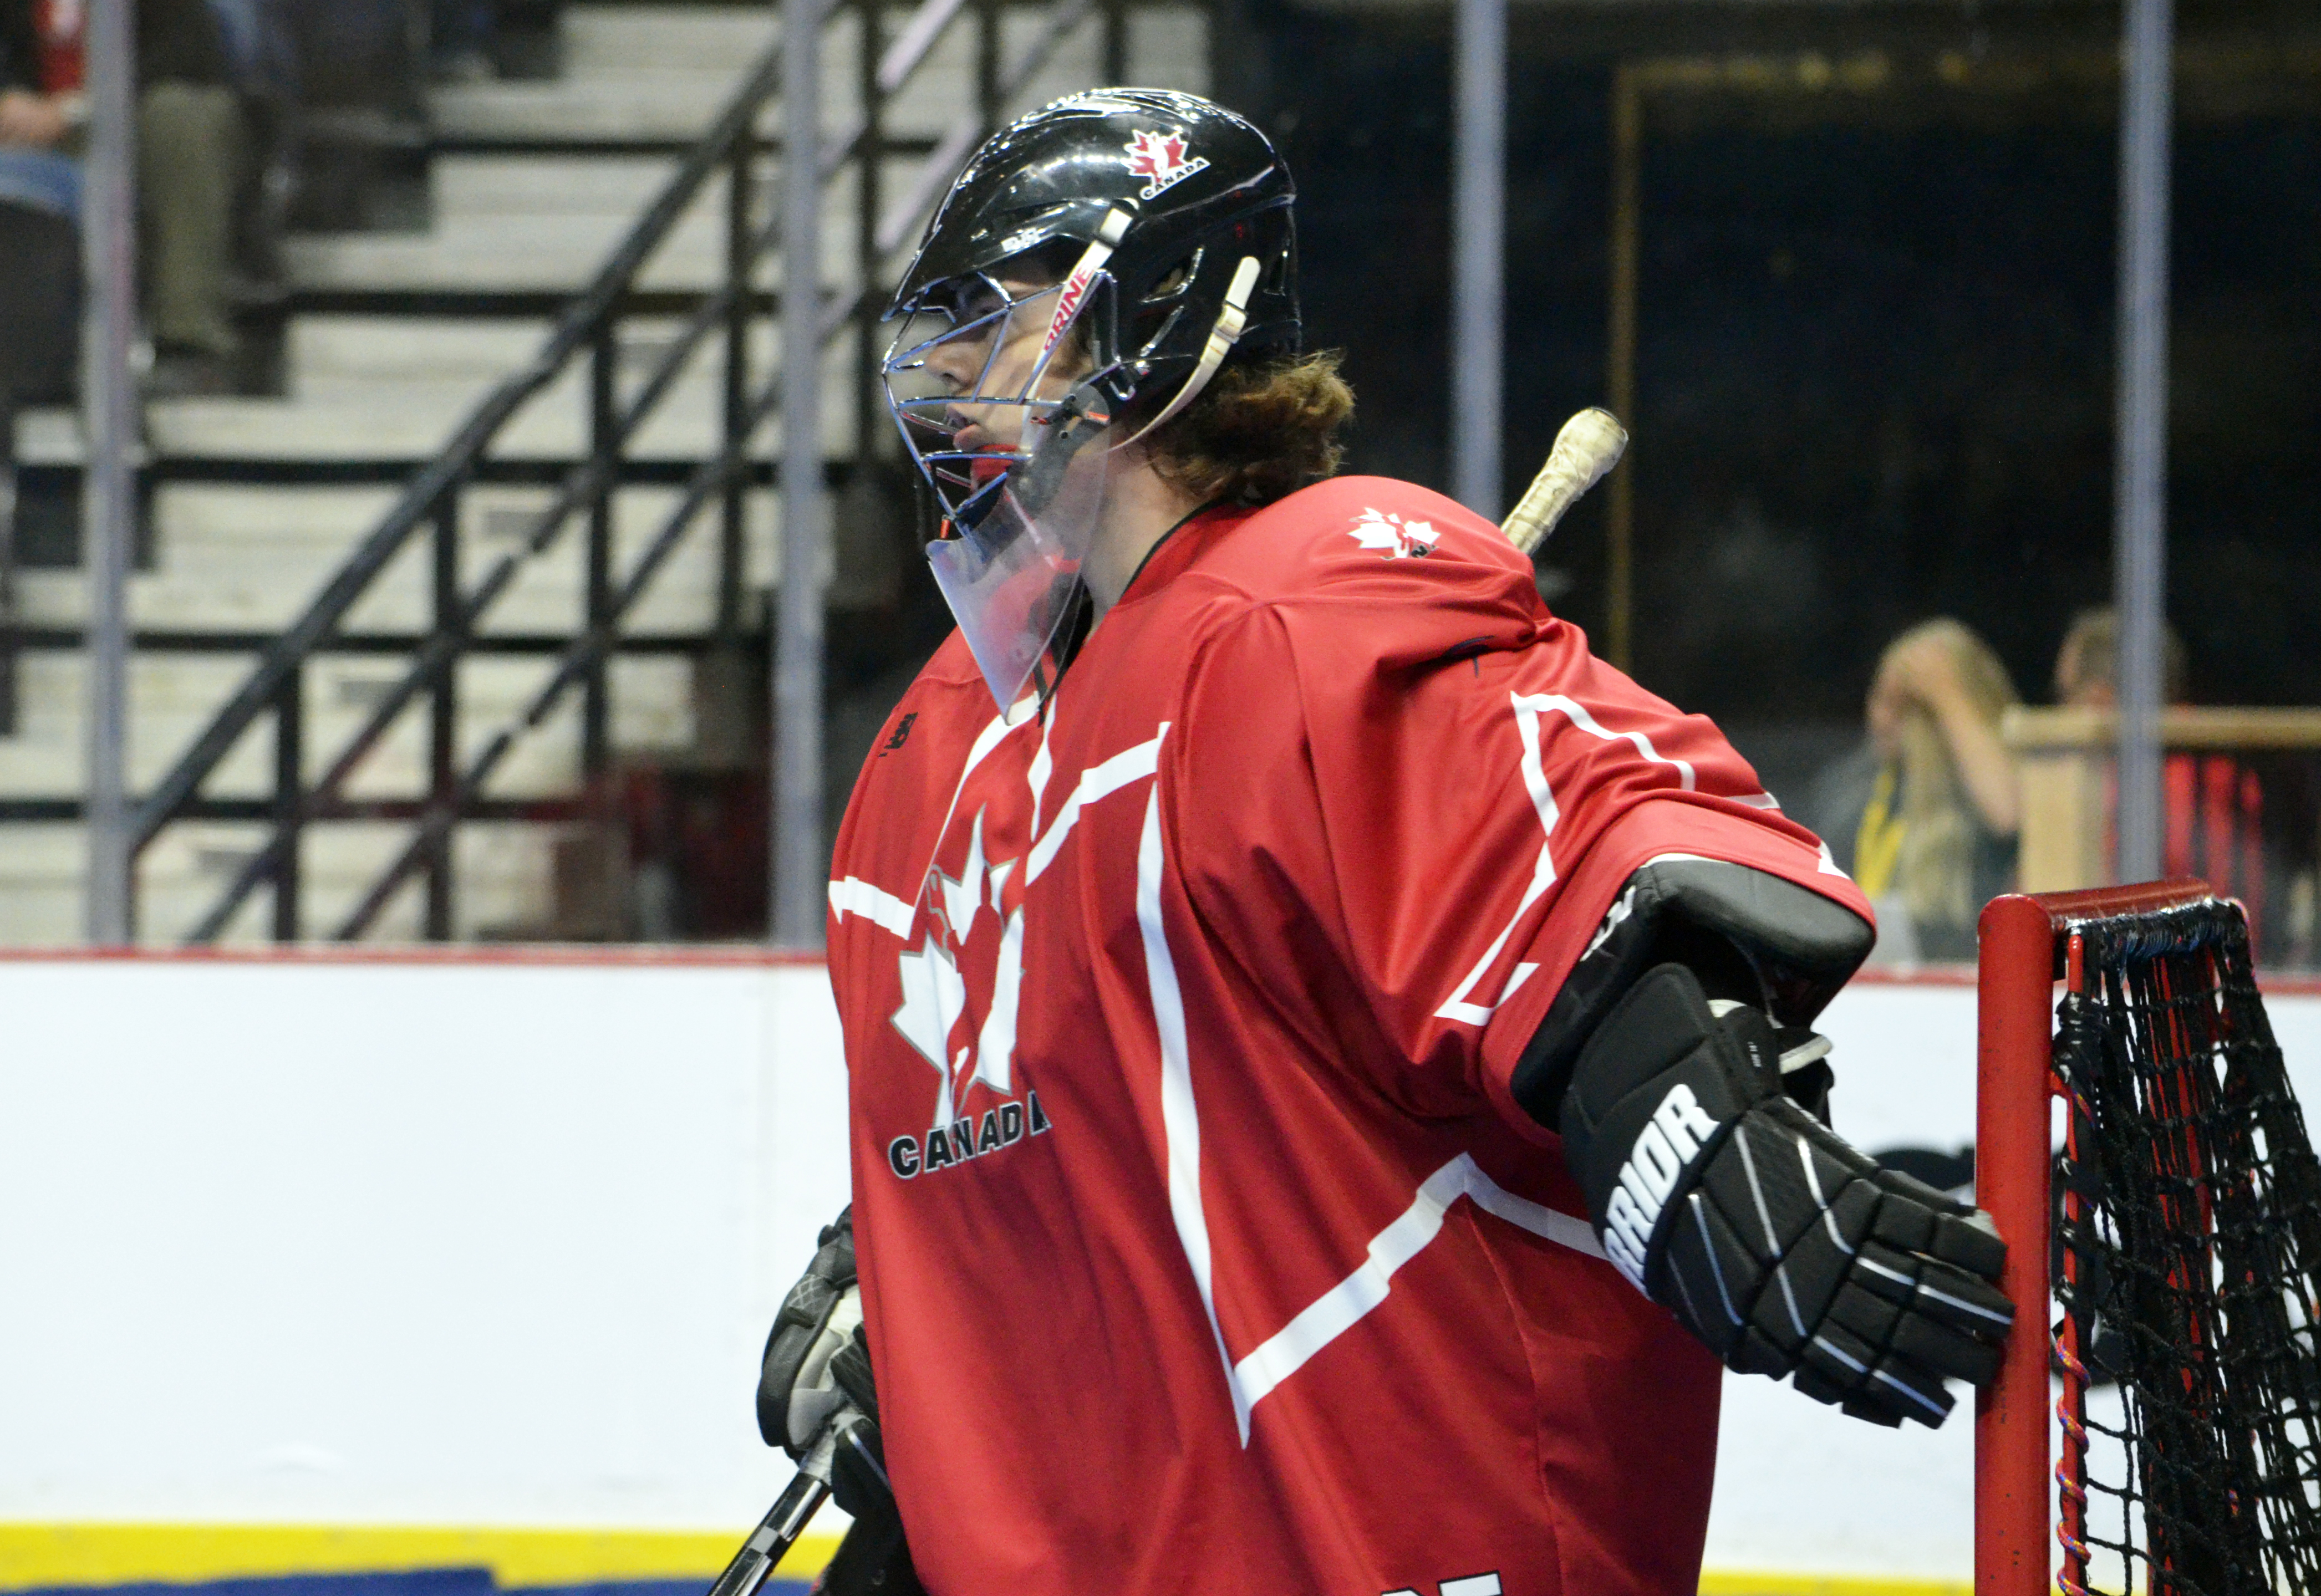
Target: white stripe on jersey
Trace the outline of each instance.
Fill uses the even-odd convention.
[[[1540,1237],[1600,1260],[1606,1254],[1585,1221],[1505,1191],[1463,1152],[1423,1182],[1410,1207],[1369,1243],[1364,1263],[1235,1365],[1224,1341],[1215,1308],[1213,1257],[1201,1185],[1201,1129],[1192,1079],[1182,994],[1164,923],[1160,883],[1166,867],[1156,780],[1148,800],[1139,847],[1136,903],[1161,1064],[1160,1095],[1171,1217],[1215,1341],[1243,1446],[1250,1441],[1252,1408],[1320,1350],[1387,1299],[1392,1274],[1435,1238],[1450,1207],[1464,1195],[1483,1211]],[[1159,748],[1169,729],[1164,721],[1154,739],[1088,769],[1033,858],[1033,874],[1051,857],[1082,806],[1145,775],[1157,775]],[[1544,829],[1552,831],[1557,811],[1539,766],[1535,709],[1525,727],[1525,775]],[[1538,891],[1555,879],[1543,847]],[[1508,991],[1537,966],[1519,966]]]
[[[1576,1251],[1601,1259],[1606,1255],[1588,1222],[1579,1217],[1541,1205],[1500,1187],[1478,1167],[1474,1168],[1467,1187],[1467,1195],[1487,1212],[1539,1236]]]
[[[1242,1360],[1233,1371],[1238,1397],[1253,1406],[1326,1346],[1386,1300],[1392,1274],[1436,1238],[1451,1206],[1461,1196],[1469,1197],[1486,1212],[1576,1251],[1601,1259],[1605,1252],[1585,1221],[1506,1192],[1480,1169],[1470,1155],[1462,1153],[1436,1171],[1419,1188],[1410,1207],[1370,1241],[1365,1262]]]
[[[1536,970],[1537,965],[1525,962],[1514,967],[1497,1001],[1487,1006],[1468,1002],[1470,993],[1492,966],[1523,920],[1556,879],[1551,843],[1561,813],[1543,772],[1539,721],[1543,709],[1570,703],[1561,698],[1510,696],[1523,749],[1522,774],[1543,836],[1534,875],[1513,917],[1452,996],[1436,1012],[1436,1017],[1480,1027]]]
[[[833,911],[842,920],[849,912],[858,914],[899,937],[907,939],[915,915],[914,906],[881,888],[853,876],[829,883],[829,899]]]
[[[1224,1370],[1243,1446],[1250,1435],[1250,1401],[1243,1397],[1215,1312],[1211,1249],[1200,1182],[1200,1126],[1190,1072],[1188,1046],[1181,991],[1166,934],[1160,888],[1164,860],[1158,803],[1157,778],[1148,801],[1139,848],[1136,905],[1161,1062],[1160,1099],[1166,1147],[1168,1191],[1172,1219],[1206,1313]],[[1063,828],[1069,810],[1056,823]],[[1157,752],[1159,736],[1150,747]]]
[[[1041,836],[1028,857],[1025,886],[1043,874],[1079,821],[1084,807],[1113,793],[1133,781],[1156,775],[1160,747],[1169,730],[1169,722],[1161,722],[1153,739],[1115,755],[1083,770],[1074,789],[1044,835]]]
[[[1011,709],[1000,712],[978,735],[969,750],[940,826],[935,830],[935,853],[939,856],[942,840],[948,836],[950,824],[969,778],[983,760],[1014,730],[1024,723],[1040,705],[1036,695],[1028,694]],[[934,870],[936,859],[932,856],[919,877],[922,883]]]
[[[1253,1401],[1270,1392],[1319,1351],[1386,1300],[1393,1274],[1436,1238],[1449,1207],[1465,1191],[1463,1164],[1472,1168],[1471,1157],[1462,1155],[1428,1178],[1419,1188],[1410,1207],[1370,1241],[1364,1263],[1240,1362],[1234,1371],[1236,1384]]]
[[[1543,831],[1551,840],[1560,812],[1543,773],[1540,721],[1544,712],[1561,712],[1574,727],[1602,740],[1629,742],[1646,760],[1675,769],[1683,791],[1696,791],[1697,772],[1689,762],[1661,755],[1644,733],[1612,731],[1604,727],[1585,706],[1562,694],[1509,694],[1523,747],[1522,774]],[[1487,1005],[1469,1002],[1471,993],[1493,966],[1534,905],[1556,879],[1549,840],[1543,840],[1533,877],[1512,919],[1447,1002],[1435,1011],[1438,1018],[1481,1027],[1536,972],[1535,963],[1515,965],[1496,1001]],[[1752,807],[1778,809],[1770,795],[1761,793],[1735,800]]]
[[[1562,712],[1576,728],[1603,740],[1628,740],[1646,760],[1677,769],[1682,789],[1688,792],[1696,789],[1696,772],[1691,763],[1660,754],[1644,732],[1616,732],[1604,728],[1586,707],[1561,694],[1541,694],[1515,698],[1517,710],[1528,707],[1537,711],[1557,710]]]

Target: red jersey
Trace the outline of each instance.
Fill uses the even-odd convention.
[[[859,781],[838,843],[828,945],[851,1070],[854,1212],[888,1461],[918,1572],[935,1596],[1615,1596],[1695,1591],[1716,1448],[1718,1365],[1603,1260],[1557,1145],[1509,1096],[1510,1070],[1628,875],[1657,856],[1688,853],[1759,866],[1869,911],[1809,832],[1784,819],[1720,734],[1603,666],[1538,599],[1530,565],[1488,524],[1439,495],[1398,482],[1350,477],[1257,511],[1212,511],[1176,530],[1089,636],[1049,702],[998,715],[962,642],[947,642],[896,710]]]

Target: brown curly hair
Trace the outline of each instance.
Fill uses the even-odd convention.
[[[1156,432],[1151,441],[1152,467],[1164,479],[1202,503],[1267,504],[1335,474],[1343,452],[1337,435],[1353,413],[1354,394],[1339,373],[1340,353],[1326,351],[1226,364],[1188,409]]]

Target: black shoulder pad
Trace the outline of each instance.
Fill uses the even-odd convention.
[[[1808,1025],[1867,957],[1875,939],[1872,926],[1841,904],[1779,876],[1743,864],[1671,857],[1646,864],[1625,883],[1588,950],[1565,982],[1512,1074],[1515,1098],[1542,1124],[1556,1127],[1576,1059],[1595,1028],[1645,971],[1664,963],[1679,963],[1695,972],[1707,995],[1747,1002],[1783,1026]]]

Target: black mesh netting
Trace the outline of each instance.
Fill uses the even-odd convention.
[[[2062,1219],[2055,1290],[2092,1382],[2104,1386],[2087,1400],[2084,1445],[2063,1444],[2067,1541],[2071,1493],[2082,1489],[2087,1587],[2170,1596],[2265,1596],[2321,1591],[2321,1174],[2253,977],[2245,921],[2236,905],[2213,903],[2084,926],[2085,992],[2063,1002],[2054,1058],[2074,1119],[2074,1154],[2060,1170],[2071,1212]]]

